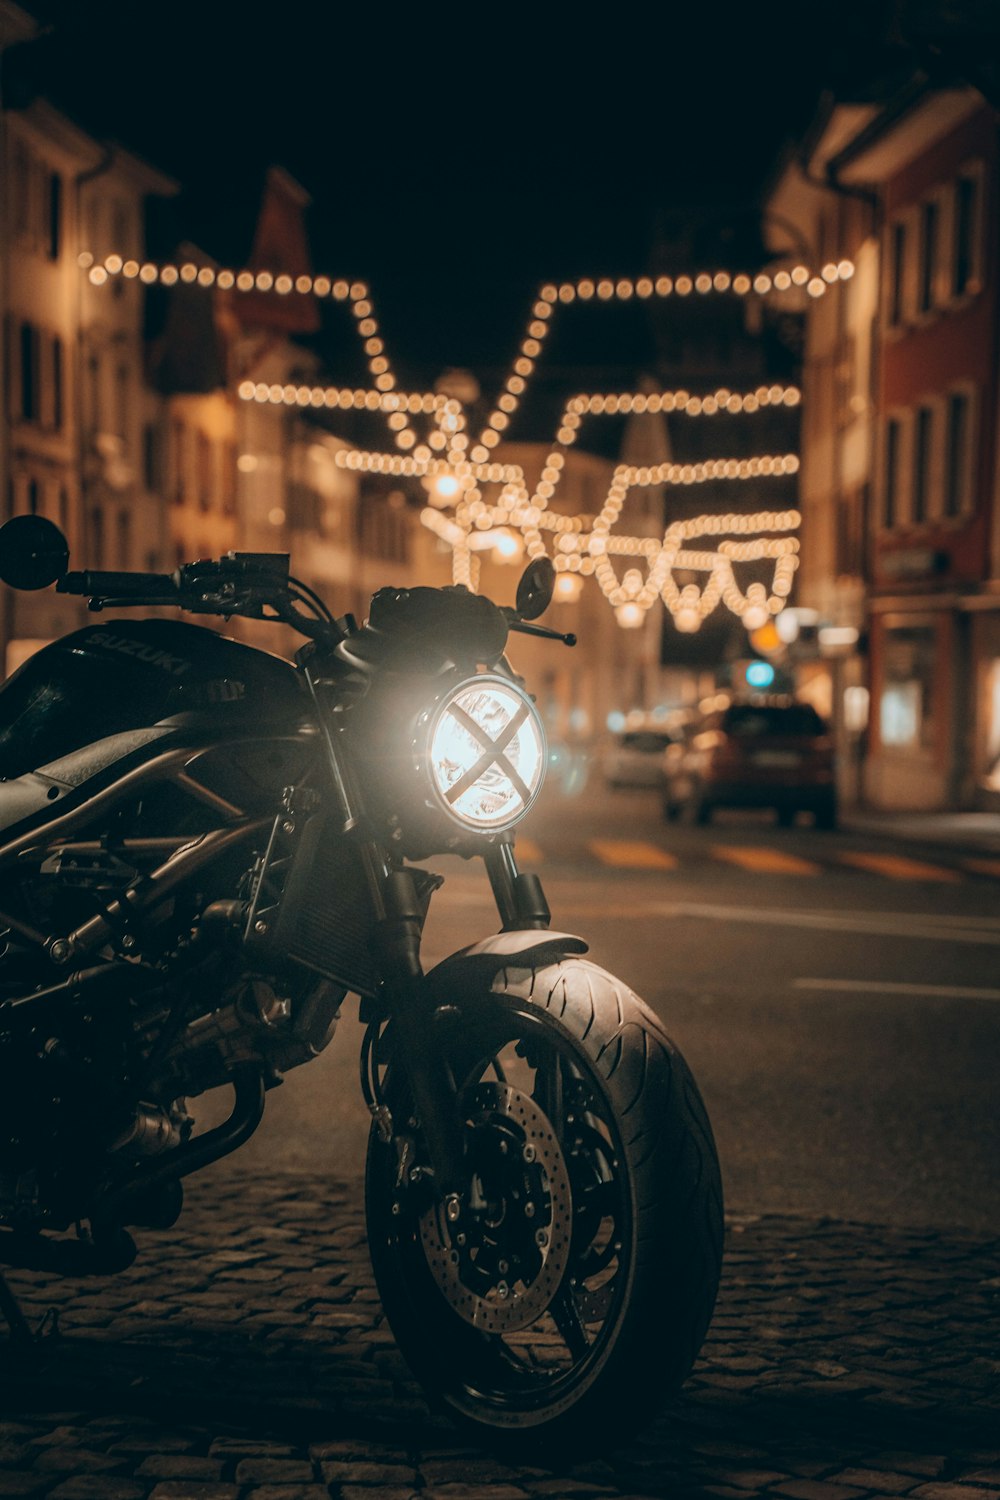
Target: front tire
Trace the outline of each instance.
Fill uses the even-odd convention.
[[[573,959],[533,971],[510,969],[497,975],[489,994],[470,995],[457,1021],[450,1005],[441,1038],[461,1094],[470,1174],[461,1223],[450,1227],[426,1185],[424,1148],[400,1068],[386,1080],[386,1098],[404,1138],[411,1122],[403,1175],[397,1143],[386,1144],[372,1131],[365,1193],[372,1264],[387,1317],[402,1353],[427,1391],[453,1415],[496,1441],[591,1447],[615,1443],[649,1417],[689,1374],[708,1327],[718,1286],[722,1245],[721,1180],[710,1126],[691,1073],[649,1009],[622,983],[590,963]]]

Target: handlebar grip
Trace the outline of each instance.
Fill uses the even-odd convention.
[[[126,599],[131,597],[145,599],[152,595],[175,599],[178,595],[177,581],[173,575],[150,573],[102,571],[67,572],[57,583],[57,592],[100,598]]]

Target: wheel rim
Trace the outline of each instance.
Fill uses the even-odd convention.
[[[576,1400],[611,1352],[625,1306],[633,1256],[631,1196],[617,1124],[598,1077],[571,1039],[533,1014],[516,1011],[474,1060],[461,1058],[465,1118],[474,1122],[468,1202],[477,1196],[471,1179],[479,1172],[487,1209],[476,1236],[450,1225],[438,1204],[416,1204],[407,1190],[390,1209],[386,1225],[391,1257],[379,1281],[388,1304],[404,1294],[413,1346],[403,1350],[425,1372],[431,1358],[446,1400],[500,1426],[516,1412],[523,1422],[533,1411],[547,1416]],[[528,1201],[534,1203],[533,1221],[551,1237],[533,1262],[524,1233],[503,1239],[504,1214]],[[509,1134],[508,1158],[515,1144],[536,1149],[526,1190],[532,1197],[513,1200],[513,1183],[519,1175],[496,1168],[505,1129]],[[414,1157],[419,1182],[423,1159],[418,1139]]]

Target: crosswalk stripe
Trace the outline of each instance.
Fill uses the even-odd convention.
[[[589,842],[588,847],[602,863],[619,868],[671,870],[676,868],[678,863],[676,857],[645,842],[598,839]]]
[[[820,865],[786,852],[765,847],[712,845],[711,851],[715,857],[754,872],[770,874],[789,874],[807,876],[817,876],[823,873]]]
[[[537,841],[519,834],[516,841],[516,852],[520,862],[536,865],[544,862],[544,855]]]
[[[845,852],[838,855],[840,862],[897,880],[921,880],[954,883],[959,883],[964,877],[956,870],[898,855],[855,852]]]
[[[974,858],[976,859],[966,859],[962,861],[964,867],[974,873],[1000,878],[1000,860]]]

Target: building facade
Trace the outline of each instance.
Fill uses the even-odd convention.
[[[67,535],[73,556],[93,567],[159,567],[163,565],[162,509],[153,458],[162,418],[161,403],[146,381],[142,288],[119,277],[113,288],[93,287],[85,274],[89,259],[117,253],[142,258],[145,199],[177,190],[169,179],[120,148],[107,149],[91,138],[42,97],[10,101],[0,115],[0,151],[5,189],[0,198],[0,298],[2,302],[4,395],[0,423],[0,479],[4,516],[34,512],[55,521]],[[0,664],[7,673],[41,643],[83,622],[82,603],[46,590],[32,596],[4,591]],[[0,14],[0,40],[5,45],[29,44],[34,26],[17,7],[5,5]]]
[[[856,272],[808,309],[804,375],[803,556],[797,603],[816,612],[830,651],[798,666],[801,678],[825,676],[852,784],[846,788],[880,809],[1000,806],[1000,504],[996,431],[1000,345],[998,334],[998,129],[995,111],[971,88],[935,89],[919,78],[891,98],[829,108],[777,181],[767,204],[774,225],[796,225],[822,263],[851,260]],[[781,226],[771,235],[774,250],[790,248]]]

